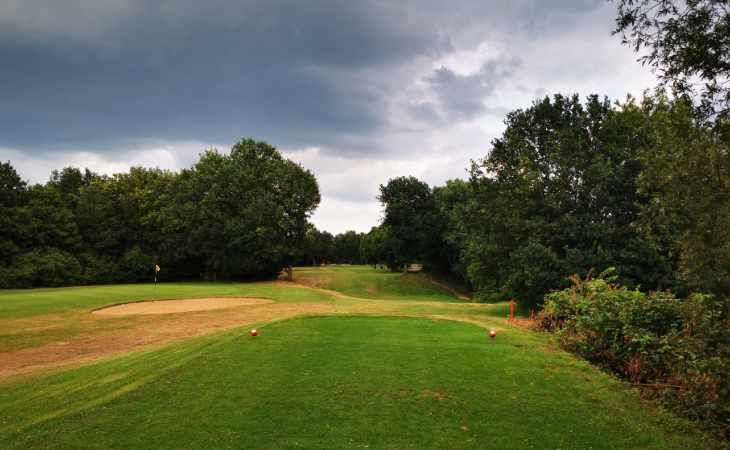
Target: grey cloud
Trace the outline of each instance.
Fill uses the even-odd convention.
[[[109,152],[136,147],[147,141],[172,141],[231,142],[243,136],[253,136],[283,147],[319,146],[333,152],[355,155],[392,152],[382,137],[404,127],[387,114],[395,93],[424,74],[399,70],[436,59],[464,45],[476,45],[492,32],[526,35],[537,29],[560,34],[564,20],[594,10],[603,0],[544,2],[540,1],[488,2],[475,0],[337,1],[302,2],[291,0],[69,0],[62,3],[55,0],[18,1],[0,0],[0,146],[34,153],[63,150]],[[429,125],[444,125],[490,111],[483,103],[514,66],[514,61],[494,60],[473,75],[463,76],[443,67],[425,79],[435,97],[432,101],[404,105],[415,119]]]
[[[437,102],[426,102],[413,105],[412,112],[419,118],[432,121],[441,120],[447,121],[466,120],[488,112],[489,108],[484,102],[486,98],[493,93],[499,84],[513,73],[520,63],[517,57],[509,59],[488,60],[475,74],[463,75],[459,74],[445,67],[440,67],[424,80],[429,86],[435,95]]]
[[[12,147],[98,149],[123,146],[140,139],[195,139],[226,142],[246,134],[272,140],[282,145],[307,145],[333,139],[332,133],[367,134],[382,126],[381,94],[366,85],[347,85],[332,82],[326,69],[355,71],[364,67],[402,64],[421,55],[436,55],[448,48],[448,41],[433,33],[424,33],[423,23],[403,21],[404,9],[376,3],[311,2],[176,2],[148,3],[149,9],[138,7],[140,2],[132,2],[121,18],[107,30],[94,28],[86,33],[72,31],[77,24],[82,29],[89,18],[81,15],[76,24],[70,14],[61,16],[67,27],[44,36],[32,35],[33,14],[19,14],[17,26],[4,28],[0,45],[0,97],[0,146]]]

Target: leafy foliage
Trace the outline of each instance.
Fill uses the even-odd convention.
[[[381,185],[378,200],[383,204],[385,212],[383,224],[388,229],[389,245],[392,258],[387,262],[392,270],[403,267],[408,263],[421,262],[431,266],[437,265],[442,247],[442,220],[437,207],[432,190],[427,184],[413,177],[399,177],[390,180],[386,185]]]
[[[507,128],[502,137],[494,140],[492,150],[484,160],[472,164],[470,190],[473,200],[464,214],[466,231],[464,261],[469,278],[480,296],[485,299],[499,289],[528,306],[539,304],[545,292],[566,286],[564,279],[571,273],[585,273],[592,268],[617,267],[624,283],[655,288],[671,287],[673,261],[634,227],[642,205],[649,199],[636,189],[636,181],[643,168],[640,156],[644,118],[636,107],[614,108],[607,99],[590,96],[584,105],[577,96],[567,97],[558,95],[535,102],[531,108],[510,113],[506,119]]]
[[[639,60],[655,69],[663,83],[671,86],[676,94],[699,95],[701,99],[701,111],[705,117],[727,117],[730,111],[730,2],[722,0],[619,0],[615,32],[622,36],[624,44],[630,45],[637,52],[646,51]]]
[[[636,290],[631,290],[614,283],[616,277],[607,272],[597,279],[572,277],[572,286],[564,290],[548,294],[544,309],[539,316],[539,328],[557,331],[562,346],[571,351],[618,374],[632,383],[651,388],[648,392],[683,415],[702,420],[727,434],[730,420],[730,304],[711,296],[695,294],[681,301],[669,292],[655,292],[648,295]]]
[[[645,97],[641,107],[647,119],[647,136],[641,152],[644,169],[638,182],[638,189],[652,200],[643,206],[639,223],[645,233],[658,245],[664,246],[679,256],[679,276],[691,289],[712,293],[722,298],[730,298],[730,244],[727,239],[727,232],[730,228],[730,123],[720,120],[712,127],[702,126],[691,104],[684,100],[671,101],[660,91],[655,97]]]

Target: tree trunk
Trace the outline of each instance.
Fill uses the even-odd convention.
[[[287,274],[287,280],[289,281],[293,281],[293,269],[291,266],[287,266],[285,269],[285,270]]]

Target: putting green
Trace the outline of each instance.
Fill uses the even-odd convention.
[[[295,319],[263,325],[254,339],[239,329],[34,380],[6,386],[0,392],[0,448],[298,448],[703,448],[699,435],[676,427],[681,423],[665,415],[649,413],[633,395],[608,376],[562,352],[544,352],[545,337],[520,330],[507,330],[490,340],[483,328],[459,322],[408,318],[338,316]]]

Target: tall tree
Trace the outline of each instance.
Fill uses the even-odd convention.
[[[310,224],[306,232],[300,264],[314,266],[332,262],[334,261],[335,250],[334,245],[334,236],[330,233],[326,231],[320,231],[314,225]]]
[[[317,182],[312,174],[297,164],[284,159],[276,149],[263,142],[245,139],[234,145],[229,156],[208,150],[193,168],[193,200],[196,204],[190,243],[203,258],[209,276],[214,279],[219,276],[234,277],[249,277],[270,276],[291,265],[300,251],[306,231],[308,218],[320,200]]]
[[[433,192],[435,202],[443,224],[442,239],[443,243],[439,257],[439,267],[444,272],[448,272],[462,279],[462,281],[467,281],[467,269],[464,258],[464,253],[469,231],[472,226],[469,211],[472,206],[472,194],[469,183],[463,180],[456,179],[447,181],[444,186],[434,187]]]

